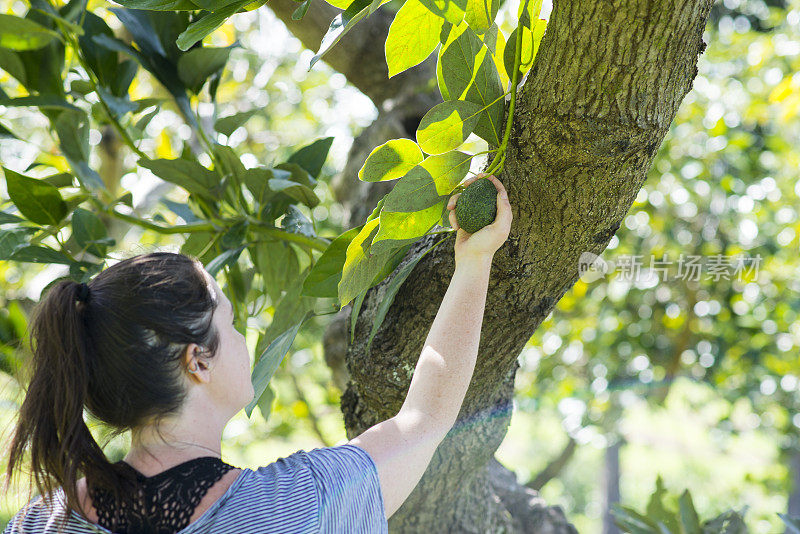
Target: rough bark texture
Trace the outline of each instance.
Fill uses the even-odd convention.
[[[695,75],[697,57],[706,47],[701,38],[712,0],[676,0],[668,3],[648,0],[557,0],[535,63],[519,93],[502,180],[508,190],[514,216],[510,237],[494,257],[477,365],[456,425],[441,444],[421,482],[389,522],[391,532],[574,532],[557,507],[543,508],[532,491],[523,487],[493,457],[510,423],[517,357],[533,332],[577,279],[579,258],[585,252],[600,254],[619,227],[643,183],[648,167]],[[348,320],[350,305],[340,312],[326,337],[326,349],[347,351],[325,356],[334,366],[346,360],[347,374],[339,373],[338,381],[350,378],[341,400],[348,438],[397,413],[404,399],[423,344],[454,269],[452,237],[419,262],[398,293],[368,353],[365,346],[376,307],[384,297],[388,279],[368,292],[359,315],[354,344],[340,323]],[[431,68],[423,64],[410,92],[364,70],[385,71],[381,47],[375,45],[386,30],[381,18],[363,20],[369,38],[348,34],[337,47],[350,40],[361,57],[348,50],[332,51],[326,60],[375,101],[382,114],[351,149],[351,161],[340,182],[360,185],[355,174],[369,150],[391,137],[411,136],[413,120],[431,106],[431,90],[419,91]],[[360,224],[391,184],[370,184],[353,204],[349,226]],[[315,33],[288,22],[287,26],[314,50],[330,19]],[[435,236],[412,245],[404,261],[409,261],[435,241]],[[270,5],[284,21],[292,0],[278,0]]]

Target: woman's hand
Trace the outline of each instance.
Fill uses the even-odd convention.
[[[494,222],[484,227],[472,234],[467,233],[464,229],[459,226],[454,211],[457,200],[461,193],[455,194],[449,199],[447,207],[450,211],[449,220],[452,227],[457,230],[456,240],[454,248],[456,263],[460,260],[481,259],[491,258],[494,254],[506,240],[509,234],[512,220],[511,207],[507,197],[507,191],[503,185],[495,176],[481,173],[470,178],[461,183],[465,186],[484,176],[493,182],[498,191],[497,200],[497,214]]]

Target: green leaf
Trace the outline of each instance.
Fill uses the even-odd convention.
[[[316,206],[320,203],[320,199],[316,195],[313,190],[306,186],[290,180],[279,178],[270,178],[268,182],[269,187],[272,191],[281,192],[302,203],[312,208]]]
[[[73,213],[72,220],[73,235],[78,245],[83,249],[97,257],[102,258],[106,256],[107,247],[101,243],[108,237],[106,228],[100,218],[92,212],[78,207]]]
[[[217,119],[214,125],[214,129],[218,132],[223,134],[229,136],[237,129],[249,120],[253,116],[260,111],[257,107],[247,111],[238,113]]]
[[[263,278],[265,291],[273,302],[277,302],[284,288],[300,274],[299,262],[294,248],[284,240],[274,242],[260,242],[250,247],[249,251],[257,271]]]
[[[347,247],[364,225],[343,232],[335,238],[323,252],[321,256],[317,259],[303,283],[301,294],[319,298],[338,298],[338,285],[341,278],[346,256]]]
[[[84,15],[82,26],[84,33],[78,40],[81,52],[90,68],[97,77],[100,83],[111,87],[118,75],[118,53],[102,46],[97,46],[93,37],[103,35],[113,38],[114,34],[102,18],[88,11]]]
[[[198,6],[189,0],[117,0],[118,3],[130,9],[135,9],[155,11],[193,11],[198,9]]]
[[[271,323],[259,339],[256,348],[256,353],[259,353],[277,337],[291,325],[300,320],[306,313],[312,309],[316,299],[300,295],[303,280],[307,274],[308,269],[305,269],[302,273],[293,279],[288,286],[284,294],[278,302],[274,310]]]
[[[219,234],[213,234],[210,232],[194,232],[189,235],[181,246],[180,251],[182,253],[196,257],[204,265],[211,262],[217,256],[217,250],[215,246],[219,238]]]
[[[275,399],[275,395],[272,387],[268,385],[264,392],[261,396],[257,403],[257,405],[262,415],[262,418],[266,421],[268,420],[271,414],[272,405]]]
[[[239,0],[220,9],[212,13],[208,13],[189,25],[178,37],[176,44],[180,50],[185,51],[208,35],[221,25],[230,17],[237,13],[243,7],[252,2],[252,0]]]
[[[620,505],[617,503],[612,503],[611,508],[611,513],[617,526],[621,528],[626,532],[633,534],[658,534],[657,525],[651,519],[637,512],[632,508]]]
[[[302,20],[306,13],[309,7],[311,0],[304,0],[300,6],[293,12],[291,16],[293,20]]]
[[[533,34],[527,27],[522,27],[523,38],[519,72],[517,76],[517,83],[521,82],[524,76],[530,69],[538,52],[538,49],[546,29],[547,22],[543,20],[537,20],[534,26]],[[514,69],[514,58],[516,43],[516,37],[518,33],[519,27],[511,32],[511,34],[505,47],[503,58],[506,71],[510,79],[513,75]]]
[[[351,4],[352,0],[325,0],[327,3],[341,10],[345,10]]]
[[[538,19],[543,2],[543,0],[523,0],[518,6],[518,13],[517,17],[520,21],[522,25],[529,29],[533,29],[533,23]]]
[[[20,140],[18,139],[20,138],[9,129],[1,124],[0,125],[0,138],[8,138]]]
[[[36,233],[40,229],[32,227],[20,227],[7,230],[0,230],[0,260],[8,260],[17,248],[26,246],[31,235]]]
[[[100,85],[97,86],[97,91],[106,103],[108,106],[115,119],[121,119],[125,114],[136,110],[137,105],[131,102],[127,94],[121,97],[113,95],[110,90]]]
[[[70,110],[60,112],[55,122],[55,128],[58,135],[61,149],[65,156],[75,161],[87,161],[89,156],[89,119],[87,114],[81,110],[76,111]]]
[[[380,216],[380,227],[372,242],[370,251],[375,254],[379,254],[387,247],[395,247],[411,243],[418,240],[440,220],[442,207],[448,197],[442,197],[440,203],[414,212],[394,212],[383,210]]]
[[[227,62],[232,48],[239,45],[236,43],[228,47],[218,48],[206,47],[193,49],[182,55],[178,61],[177,66],[179,78],[189,90],[196,94],[200,92],[205,81],[214,73],[222,70]]]
[[[13,214],[2,211],[0,211],[0,224],[17,223],[25,222],[25,219],[19,217]]]
[[[449,94],[451,99],[463,99],[464,94],[475,78],[476,65],[486,52],[481,41],[468,26],[462,25],[451,32],[446,43],[441,48],[438,59],[441,71],[440,90]]]
[[[695,509],[690,492],[685,489],[679,500],[679,511],[683,529],[682,534],[702,534],[699,519]]]
[[[457,26],[461,23],[464,18],[467,6],[467,0],[420,0],[423,5],[434,14],[444,19],[451,24]]]
[[[295,163],[305,170],[311,177],[319,177],[323,166],[327,157],[334,138],[332,137],[325,137],[317,140],[299,149],[288,158],[287,163]]]
[[[141,166],[149,169],[160,178],[168,182],[173,183],[185,189],[191,193],[197,193],[203,195],[209,195],[209,191],[218,184],[218,176],[215,172],[208,169],[196,162],[179,158],[175,159],[162,159],[150,160],[142,158],[137,162]]]
[[[232,225],[220,238],[220,246],[224,249],[233,249],[240,246],[246,238],[247,230],[250,223],[246,220],[242,220]]]
[[[243,182],[258,203],[259,207],[263,207],[276,193],[269,188],[269,180],[274,178],[275,174],[272,169],[260,167],[247,169],[243,175]]]
[[[72,187],[74,184],[74,180],[72,175],[68,173],[58,173],[40,179],[58,188],[65,187]]]
[[[58,108],[81,112],[81,109],[69,103],[61,97],[53,95],[46,95],[44,96],[32,96],[13,98],[0,98],[0,105],[8,107],[37,107],[45,109]]]
[[[332,21],[328,29],[321,42],[319,50],[312,58],[309,65],[309,71],[316,62],[320,59],[359,21],[363,18],[368,15],[369,7],[373,0],[353,0],[344,12],[337,15]],[[381,0],[381,5],[385,3],[390,0]]]
[[[58,189],[54,186],[41,180],[25,176],[9,169],[2,167],[5,174],[7,191],[11,200],[17,207],[23,216],[34,223],[45,225],[56,225],[67,215],[67,206]]]
[[[418,262],[429,252],[445,239],[446,237],[440,239],[423,252],[412,259],[400,269],[399,269],[386,288],[385,292],[381,301],[376,311],[371,330],[368,339],[366,351],[369,351],[373,337],[376,335],[398,291],[406,279],[411,273]]]
[[[25,85],[29,93],[38,93],[42,95],[50,95],[54,97],[64,97],[64,80],[63,71],[65,63],[65,45],[60,39],[53,39],[42,47],[31,50],[21,50],[17,52],[18,56],[25,68]],[[42,13],[39,9],[55,12],[46,2],[39,0],[31,0],[32,9],[25,15],[25,19],[38,24],[53,31],[57,29],[53,20]]]
[[[72,22],[77,21],[80,16],[85,12],[88,0],[68,0],[63,6],[59,8],[59,12],[60,16]]]
[[[312,189],[314,188],[318,181],[310,175],[306,170],[306,169],[297,163],[287,161],[274,166],[277,179],[278,178],[286,178]],[[289,171],[288,175],[283,176],[278,174],[281,171]]]
[[[421,163],[413,168],[395,184],[394,188],[386,195],[382,211],[401,212],[412,212],[424,209],[439,203],[442,197],[448,195],[463,179],[469,170],[472,155],[457,151],[451,151],[444,154],[430,156]]]
[[[497,24],[493,24],[484,34],[482,39],[484,44],[490,51],[496,68],[501,80],[501,86],[508,89],[510,80],[505,68],[503,55],[505,50],[506,44],[505,36],[499,29]]]
[[[285,216],[284,217],[281,222],[281,227],[290,232],[312,237],[316,237],[312,221],[307,218],[296,206],[290,205]]]
[[[59,34],[27,18],[22,18],[7,14],[0,14],[0,47],[19,51],[39,49],[49,44],[52,40],[58,38]]]
[[[338,285],[338,293],[341,306],[348,304],[353,298],[371,287],[373,280],[391,255],[391,249],[387,249],[380,253],[368,254],[364,249],[365,245],[377,229],[380,219],[376,218],[367,222],[349,244],[347,248],[345,261],[342,272],[342,278]]]
[[[401,138],[389,140],[385,143],[374,148],[359,171],[358,178],[366,182],[372,182],[393,180],[402,176],[423,160],[423,155],[418,145],[410,139]]]
[[[503,94],[502,83],[491,53],[470,28],[465,28],[456,39],[449,43],[440,56],[441,74],[440,86],[444,85],[448,94],[452,97],[473,102],[484,108],[475,129],[475,133],[488,142],[496,146],[500,145],[504,101],[500,98]]]
[[[211,276],[216,277],[217,273],[224,267],[231,264],[233,262],[237,261],[240,254],[245,247],[241,246],[235,249],[227,250],[212,260],[205,268],[206,270]]]
[[[703,524],[703,534],[747,534],[748,530],[743,520],[743,515],[747,508],[745,505],[743,512],[740,514],[732,510],[727,511],[708,521]]]
[[[498,11],[500,2],[497,0],[467,0],[466,12],[464,19],[475,32],[481,34],[485,33],[494,22]]]
[[[389,78],[404,71],[409,68],[422,62],[434,51],[439,42],[439,37],[444,20],[429,10],[418,0],[407,0],[399,10],[390,26],[385,43],[385,55],[388,67],[388,74]]]
[[[677,532],[679,527],[677,515],[674,510],[668,509],[664,501],[668,496],[667,491],[663,483],[662,477],[659,475],[656,480],[656,491],[652,494],[646,510],[647,516],[658,523],[662,523],[671,530]]]
[[[63,253],[44,246],[34,245],[28,245],[17,248],[10,256],[9,259],[14,261],[36,263],[63,264],[70,265],[72,261],[68,256]]]
[[[372,287],[378,285],[396,269],[399,264],[400,264],[413,243],[408,243],[404,245],[400,244],[397,248],[391,249],[389,258],[383,265],[375,276],[369,286]]]
[[[427,112],[421,121],[416,132],[417,141],[421,149],[428,154],[442,154],[456,148],[464,142],[477,124],[483,108],[475,103],[459,100],[449,100],[436,105]]]
[[[0,48],[0,69],[3,69],[16,79],[24,86],[26,85],[26,73],[25,66],[19,55],[11,50],[3,48]]]
[[[254,408],[259,402],[262,396],[266,390],[271,379],[281,362],[289,351],[300,328],[307,319],[315,315],[310,311],[304,315],[302,319],[283,332],[273,340],[259,358],[253,370],[251,378],[255,392],[254,398],[245,408],[246,415],[250,416]]]
[[[88,162],[90,150],[89,145],[89,117],[84,111],[68,109],[59,113],[54,125],[58,137],[61,150],[74,173],[83,186],[89,190],[95,192],[105,189],[104,183],[98,174],[88,166]]]

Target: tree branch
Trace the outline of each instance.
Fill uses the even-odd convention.
[[[645,0],[585,0],[581,2],[558,0],[535,63],[525,83],[515,109],[504,171],[500,177],[507,189],[515,218],[508,241],[495,253],[476,368],[456,424],[436,452],[426,474],[390,522],[397,532],[419,532],[420,526],[435,531],[455,524],[442,510],[472,510],[470,517],[499,517],[496,507],[503,504],[477,500],[473,487],[464,483],[480,476],[507,432],[518,355],[531,335],[578,278],[579,258],[583,252],[601,253],[618,228],[643,183],[653,157],[696,74],[697,58],[704,48],[702,35],[712,0],[678,0],[661,4]],[[394,415],[403,402],[426,335],[454,269],[452,241],[423,257],[401,287],[368,352],[366,343],[376,308],[383,298],[391,276],[367,293],[356,326],[356,336],[346,355],[351,380],[341,400],[349,438]],[[431,245],[435,237],[421,239],[410,248],[404,263]],[[483,523],[475,523],[471,529],[479,531]]]
[[[359,22],[324,55],[322,60],[346,77],[349,82],[370,98],[379,110],[384,101],[397,97],[401,93],[409,93],[427,86],[435,74],[436,56],[432,55],[423,63],[389,79],[384,49],[384,45],[394,14],[384,6]],[[288,30],[310,50],[316,51],[332,20],[341,11],[322,0],[313,3],[302,20],[298,21],[291,18],[298,5],[294,0],[270,0],[267,5],[286,26]]]
[[[567,464],[574,454],[577,447],[577,442],[572,436],[568,436],[568,442],[560,454],[555,458],[530,482],[525,486],[536,491],[540,491],[543,486],[559,474]]]

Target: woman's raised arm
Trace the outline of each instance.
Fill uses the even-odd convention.
[[[406,398],[397,415],[370,428],[348,442],[367,451],[377,466],[387,519],[399,508],[420,480],[437,448],[455,422],[472,376],[476,361],[493,254],[505,241],[509,233],[512,216],[505,189],[494,176],[488,176],[498,189],[496,218],[493,223],[470,235],[458,226],[453,210],[458,195],[453,196],[449,203],[451,225],[458,230],[455,247],[456,266],[448,288],[427,337],[413,375]],[[467,179],[466,185],[482,176]]]

